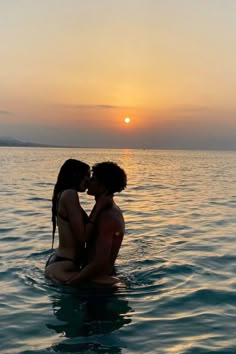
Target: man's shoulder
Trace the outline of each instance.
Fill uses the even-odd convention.
[[[120,208],[115,204],[112,205],[112,206],[105,208],[102,210],[100,215],[103,217],[106,216],[112,217],[116,217],[122,215],[122,212]]]
[[[124,223],[123,215],[122,212],[119,207],[115,206],[106,209],[101,212],[99,216],[99,223],[109,225],[115,225],[119,224]]]

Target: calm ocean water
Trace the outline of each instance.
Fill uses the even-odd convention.
[[[89,149],[6,148],[1,147],[0,151],[1,181],[0,199],[1,203],[0,216],[0,324],[0,352],[5,354],[74,353],[100,354],[167,353],[190,354],[197,353],[236,353],[236,152],[210,151],[113,150]],[[118,274],[126,285],[111,293],[107,289],[97,291],[53,284],[44,278],[44,264],[50,252],[51,241],[50,200],[58,170],[64,160],[71,157],[81,159],[91,165],[98,161],[110,160],[118,162],[128,173],[128,188],[115,198],[124,212],[126,223],[126,233],[117,264]],[[81,202],[87,212],[91,211],[93,199],[85,194],[80,194]]]

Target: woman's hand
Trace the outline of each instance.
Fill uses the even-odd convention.
[[[96,203],[93,209],[90,214],[88,222],[93,224],[94,223],[95,223],[97,217],[100,213],[101,212],[107,208],[111,207],[113,202],[112,198],[110,195],[104,194],[102,195],[100,195],[98,199],[97,198]]]

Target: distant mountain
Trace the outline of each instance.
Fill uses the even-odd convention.
[[[29,147],[57,147],[54,145],[50,145],[35,143],[31,142],[27,142],[21,141],[8,137],[0,137],[0,146],[8,146]]]

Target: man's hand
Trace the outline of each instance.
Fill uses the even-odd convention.
[[[70,276],[68,276],[68,277],[65,281],[64,283],[68,285],[71,285],[75,283],[79,283],[79,274],[81,273],[77,272],[70,272]]]

